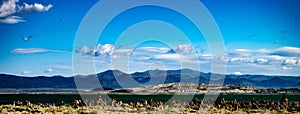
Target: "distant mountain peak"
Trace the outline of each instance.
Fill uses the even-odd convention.
[[[97,74],[91,75],[80,75],[68,77],[61,76],[59,75],[50,77],[48,76],[28,77],[11,75],[7,74],[0,74],[0,88],[33,88],[31,87],[40,88],[76,88],[76,84],[74,80],[76,76],[76,80],[84,81],[87,85],[86,88],[98,88],[92,83],[101,83],[102,87],[111,88],[122,88],[118,83],[117,78],[122,80],[129,81],[128,78],[133,78],[140,83],[144,83],[148,82],[151,78],[155,78],[160,80],[163,75],[166,76],[164,83],[176,83],[182,81],[182,79],[187,82],[192,81],[190,82],[197,83],[202,84],[202,83],[206,84],[210,83],[223,84],[243,85],[255,87],[261,87],[268,88],[266,87],[285,88],[292,87],[296,88],[300,88],[300,77],[284,76],[276,76],[254,75],[248,75],[250,74],[242,75],[224,75],[226,76],[216,74],[212,77],[212,73],[204,73],[190,69],[184,68],[186,69],[170,70],[150,70],[142,72],[137,72],[129,74],[123,72],[118,70],[108,70]],[[96,78],[100,81],[95,81]],[[161,73],[162,75],[157,75]],[[97,76],[97,78],[94,77]],[[167,73],[163,74],[162,73]]]

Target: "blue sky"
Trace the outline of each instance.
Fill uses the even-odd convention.
[[[67,0],[2,0],[0,10],[0,29],[1,33],[0,40],[0,73],[14,74],[18,75],[33,76],[45,75],[47,76],[58,75],[73,76],[72,58],[77,57],[81,60],[77,62],[84,70],[83,74],[90,74],[95,73],[87,66],[94,62],[96,73],[110,69],[117,69],[123,71],[131,72],[142,71],[150,69],[178,69],[185,67],[206,72],[211,72],[211,60],[226,62],[226,74],[254,74],[277,75],[285,75],[300,76],[300,25],[299,0],[199,0],[208,10],[215,20],[222,34],[226,51],[226,57],[222,57],[211,54],[204,37],[187,18],[175,11],[161,7],[147,6],[142,6],[125,11],[120,14],[109,23],[103,33],[99,33],[100,37],[98,42],[95,42],[93,46],[87,45],[73,46],[77,31],[81,22],[89,11],[99,0],[79,0],[71,2]],[[111,4],[110,8],[119,7],[118,4]],[[89,40],[89,32],[83,40]],[[196,63],[200,68],[193,67]],[[99,11],[99,13],[104,13],[109,11]],[[146,42],[139,43],[142,39]],[[193,13],[197,14],[199,12],[195,11]],[[119,64],[114,67],[114,63]]]

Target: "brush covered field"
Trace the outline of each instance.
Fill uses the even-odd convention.
[[[108,100],[98,94],[87,94],[89,99],[82,100],[79,94],[0,94],[0,104],[0,113],[45,113],[68,114],[79,113],[83,114],[112,113],[120,114],[121,113],[160,113],[300,113],[300,106],[298,102],[300,101],[300,95],[288,95],[284,94],[264,95],[241,95],[237,94],[227,95],[206,95],[207,99],[203,99],[204,95],[195,95],[192,101],[186,102],[179,100],[181,99],[169,101],[172,95],[139,95],[117,94],[112,94],[108,96],[113,100]],[[188,95],[182,95],[182,99]],[[215,99],[209,99],[211,98],[217,98]]]

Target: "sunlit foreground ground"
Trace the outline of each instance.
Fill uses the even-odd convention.
[[[172,108],[156,109],[150,110],[143,108],[120,108],[108,106],[102,106],[90,108],[85,107],[77,108],[73,108],[70,106],[42,106],[34,105],[33,107],[23,106],[2,105],[1,108],[1,113],[5,114],[6,113],[10,114],[21,113],[46,113],[67,114],[79,113],[84,114],[96,114],[101,113],[99,114],[108,113],[117,114],[122,113],[126,114],[127,113],[137,113],[135,114],[142,113],[149,113],[153,114],[160,113],[208,113],[271,113],[269,114],[278,113],[294,113],[299,114],[299,108],[298,110],[290,111],[282,109],[277,110],[263,109],[242,109],[231,111],[233,110],[228,110],[223,108],[219,109],[212,107],[208,109],[202,109],[196,110],[189,108]]]
[[[133,101],[128,103],[124,103],[121,101],[112,100],[111,102],[107,102],[99,97],[98,101],[89,101],[83,102],[80,100],[76,100],[70,104],[66,104],[63,102],[57,105],[53,104],[33,104],[29,102],[31,101],[21,102],[17,101],[12,104],[2,105],[0,107],[0,112],[5,114],[6,113],[45,113],[68,114],[79,113],[84,114],[113,113],[111,114],[128,113],[151,113],[155,114],[160,113],[206,113],[293,113],[300,114],[300,105],[296,102],[290,103],[287,98],[281,98],[280,102],[276,102],[268,100],[264,100],[259,102],[254,99],[248,102],[226,101],[221,98],[216,99],[216,101],[203,100],[195,99],[187,103],[179,101],[173,101],[166,103],[159,101],[146,100],[142,101]]]

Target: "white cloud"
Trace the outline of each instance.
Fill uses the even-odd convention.
[[[266,52],[270,55],[274,55],[285,56],[289,57],[293,56],[291,57],[296,56],[298,56],[299,58],[300,54],[300,48],[294,47],[281,47],[283,48],[279,48],[274,50],[267,50],[270,52]]]
[[[120,56],[114,55],[111,56],[112,59],[116,59],[120,58]]]
[[[24,3],[24,6],[20,6],[19,8],[19,12],[31,13],[34,12],[43,12],[47,11],[54,6],[50,4],[46,6],[43,5],[38,3],[30,4]]]
[[[119,58],[130,56],[132,54],[132,50],[130,49],[116,49],[118,50],[114,50],[112,55],[111,56],[112,59],[121,59]]]
[[[292,70],[294,68],[292,67],[283,66],[282,69],[285,70]]]
[[[246,66],[253,65],[261,65],[270,67],[267,69],[274,69],[289,70],[294,69],[292,70],[299,69],[300,67],[300,58],[299,60],[300,54],[300,48],[296,47],[280,47],[282,48],[270,49],[260,49],[256,50],[242,49],[237,49],[233,52],[229,53],[227,57],[226,56],[227,63],[231,65],[235,65],[236,69],[238,66],[236,65],[242,65],[242,64]],[[237,63],[239,64],[234,64]]]
[[[17,7],[16,3],[20,1],[18,0],[3,0],[0,8],[0,18],[4,18],[12,15],[16,13],[17,11],[17,9],[16,11]]]
[[[232,74],[237,75],[242,75],[242,73],[240,72],[235,72]]]
[[[110,59],[120,59],[125,58],[130,56],[133,60],[148,60],[153,56],[163,54],[165,54],[169,52],[170,48],[149,47],[140,47],[133,49],[116,49],[114,45],[110,44],[105,44],[103,45],[99,44],[93,48],[89,48],[88,46],[83,46],[79,49],[76,50],[76,53],[80,53],[83,55],[88,55],[94,57],[107,57]]]
[[[136,61],[142,61],[140,62],[144,61],[152,59],[151,58],[151,56],[135,56],[134,59]]]
[[[32,73],[31,71],[26,70],[24,71],[20,74],[27,75],[28,75]]]
[[[10,16],[2,19],[0,17],[0,23],[13,24],[15,24],[21,22],[27,22],[20,17],[16,16]]]
[[[200,45],[194,46],[191,44],[181,44],[179,45],[178,45],[172,49],[169,50],[169,53],[174,53],[185,54],[189,54],[202,53],[206,50],[201,46]]]
[[[133,51],[130,49],[116,49],[118,50],[114,50],[114,54],[115,53],[126,55],[131,55],[129,54]]]
[[[253,52],[252,50],[244,49],[236,49],[235,51],[228,54],[230,56],[250,56],[254,53]]]
[[[266,58],[270,60],[280,61],[283,60],[290,58],[291,57],[286,57],[275,55],[268,55],[263,57]]]
[[[232,57],[234,58],[230,58],[225,61],[230,62],[238,62],[251,63],[255,62],[255,59],[254,58],[240,57]]]
[[[163,54],[169,52],[170,48],[165,48],[151,47],[140,47],[135,49],[134,48],[133,52],[135,55],[146,54],[150,54],[148,53],[155,54]]]
[[[116,49],[114,45],[110,44],[105,44],[103,45],[99,44],[93,48],[91,48],[87,46],[83,46],[75,51],[77,52],[75,53],[80,53],[84,55],[89,55],[94,57],[101,56],[105,56],[114,59],[119,59],[123,57],[121,56],[135,56],[139,57],[144,56],[142,57],[149,56],[164,54],[173,54],[177,53],[182,55],[183,54],[192,54],[196,53],[194,52],[191,44],[183,44],[179,45],[173,49],[168,48],[164,47],[139,47],[132,49]],[[203,52],[203,50],[200,50],[196,52]]]
[[[231,57],[233,58],[227,57],[226,62],[231,63],[248,63],[263,64],[269,64],[270,62],[270,60],[266,58],[262,58],[248,57]]]
[[[284,47],[273,49],[274,50],[262,49],[255,50],[241,49],[237,49],[233,52],[232,52],[227,55],[234,56],[251,56],[260,54],[269,55],[274,55],[287,57],[291,57],[300,56],[300,48],[296,47],[290,47],[286,46],[288,47]]]
[[[255,61],[256,63],[261,64],[265,64],[269,62],[269,60],[264,58],[257,58]]]
[[[103,44],[105,45],[98,44],[96,47],[92,48],[86,47],[88,46],[84,46],[81,48],[76,50],[77,53],[80,53],[84,55],[90,55],[95,57],[100,56],[108,56],[108,57],[112,56],[115,48],[112,44]]]
[[[53,7],[54,6],[50,4],[46,6],[45,6],[39,3],[30,4],[24,3],[24,5],[20,5],[18,4],[19,0],[3,0],[1,5],[0,8],[0,23],[13,24],[21,22],[27,22],[21,18],[21,17],[16,16],[12,16],[15,14],[20,13],[30,13],[39,12],[43,12],[47,11]]]
[[[81,48],[76,50],[77,53],[81,53],[87,55],[89,55],[92,50],[86,46],[82,46]]]
[[[13,50],[12,49],[11,53],[18,54],[33,54],[38,53],[53,52],[67,52],[64,50],[55,50],[40,48],[18,48]]]
[[[192,56],[179,54],[156,54],[158,55],[153,55],[151,58],[150,56],[148,60],[152,60],[156,61],[167,62],[177,64],[187,64],[185,63],[190,64],[196,64],[200,61],[198,61],[196,56]],[[143,57],[146,58],[148,57]]]
[[[52,68],[48,68],[50,69],[47,69],[43,72],[46,73],[50,73],[54,71]]]
[[[285,59],[287,60],[282,61],[282,65],[287,66],[296,66],[300,67],[300,59]]]
[[[155,55],[151,58],[153,59],[160,60],[164,60],[162,59],[167,60],[179,60],[181,56],[178,54],[158,54],[160,55]]]
[[[195,53],[193,49],[193,46],[190,44],[180,44],[182,45],[178,45],[176,48],[175,46],[174,51],[177,53],[179,53],[191,54]]]

